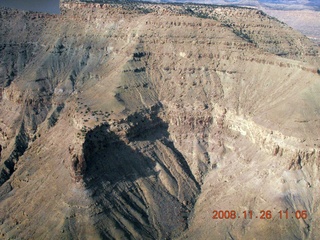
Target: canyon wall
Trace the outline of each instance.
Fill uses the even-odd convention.
[[[256,9],[194,5],[137,3],[84,3],[62,1],[61,16],[1,9],[0,76],[0,144],[1,148],[0,181],[0,233],[4,239],[18,238],[87,239],[213,239],[279,238],[286,239],[316,239],[319,235],[319,160],[319,89],[319,48],[305,37],[284,24]],[[212,219],[214,210],[235,210],[238,214],[236,219]],[[291,212],[307,211],[307,218],[280,219],[278,211],[287,209]],[[256,218],[260,211],[272,211],[272,220]],[[244,219],[243,211],[255,211],[254,219]]]

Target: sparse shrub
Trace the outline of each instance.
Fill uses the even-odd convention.
[[[241,27],[240,30],[234,29],[233,30],[234,33],[238,36],[250,43],[253,43],[252,39],[248,36],[250,35],[248,35],[242,31]]]
[[[190,8],[189,7],[185,9],[186,12],[191,15],[194,14],[194,11]]]
[[[199,12],[195,14],[196,17],[201,18],[207,19],[210,18],[208,14],[209,13]]]

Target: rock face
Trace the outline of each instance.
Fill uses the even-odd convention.
[[[319,129],[320,101],[319,48],[305,37],[278,21],[255,9],[195,5],[135,3],[81,3],[73,1],[61,3],[61,16],[1,9],[0,76],[0,146],[2,146],[0,170],[0,235],[5,239],[186,239],[295,239],[317,239],[319,235],[319,187],[320,151]],[[214,210],[237,211],[236,219],[212,219]],[[289,219],[280,219],[279,211],[289,209]],[[243,211],[253,211],[254,217],[245,219]],[[262,213],[269,211],[272,219],[263,218]],[[306,217],[299,217],[306,210]]]

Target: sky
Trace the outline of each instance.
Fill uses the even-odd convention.
[[[44,12],[55,13],[59,13],[59,0],[0,0],[0,5],[3,6],[20,9],[24,10],[28,10]],[[259,2],[268,3],[276,3],[295,4],[299,3],[302,4],[306,4],[315,6],[320,7],[320,0],[259,0]],[[241,0],[224,0],[227,2],[241,2]],[[209,0],[208,3],[211,2],[211,3],[218,2],[220,2],[216,0]],[[186,2],[197,2],[197,0],[186,0]],[[246,0],[247,3],[251,0]],[[175,0],[171,0],[169,1],[173,1]]]
[[[59,13],[59,0],[0,0],[0,5],[2,6],[20,9],[25,10],[38,11],[42,12],[55,13]]]

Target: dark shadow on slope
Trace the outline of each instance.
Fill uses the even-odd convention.
[[[155,162],[141,154],[140,152],[134,150],[119,138],[115,133],[110,131],[108,126],[102,126],[96,128],[87,134],[84,146],[84,155],[86,160],[87,168],[84,178],[87,187],[92,193],[92,197],[101,211],[95,216],[96,226],[100,233],[102,239],[133,239],[132,233],[128,228],[133,227],[138,234],[146,239],[153,239],[158,235],[151,226],[147,212],[147,203],[134,182],[138,179],[158,175],[154,170]],[[121,221],[122,216],[125,220]]]
[[[169,140],[168,125],[153,113],[146,116],[138,113],[128,117],[128,121],[132,127],[123,132],[111,131],[108,125],[99,126],[87,133],[84,145],[84,157],[86,161],[87,167],[84,177],[85,184],[100,211],[95,217],[96,225],[100,232],[102,238],[108,239],[113,238],[134,239],[138,237],[142,239],[150,239],[169,238],[177,236],[187,227],[187,217],[189,213],[189,209],[194,203],[199,190],[198,184],[194,179],[188,165],[183,157]],[[161,158],[165,157],[158,147],[159,141],[174,152],[174,160],[181,167],[183,174],[190,177],[185,181],[178,180],[180,175],[166,168]],[[175,195],[169,192],[167,185],[159,177],[157,166],[162,166],[164,172],[168,173],[169,179],[173,186],[177,186],[179,194]],[[187,206],[181,202],[186,202],[192,204]]]
[[[135,181],[137,178],[150,176],[151,174],[155,174],[155,172],[150,170],[155,166],[150,160],[145,158],[143,155],[129,147],[126,143],[121,140],[115,133],[110,131],[105,125],[97,128],[87,134],[84,146],[84,155],[86,160],[87,166],[86,176],[89,177],[87,183],[92,182],[93,175],[103,181],[108,181],[113,184],[114,184],[122,180],[129,181]]]

